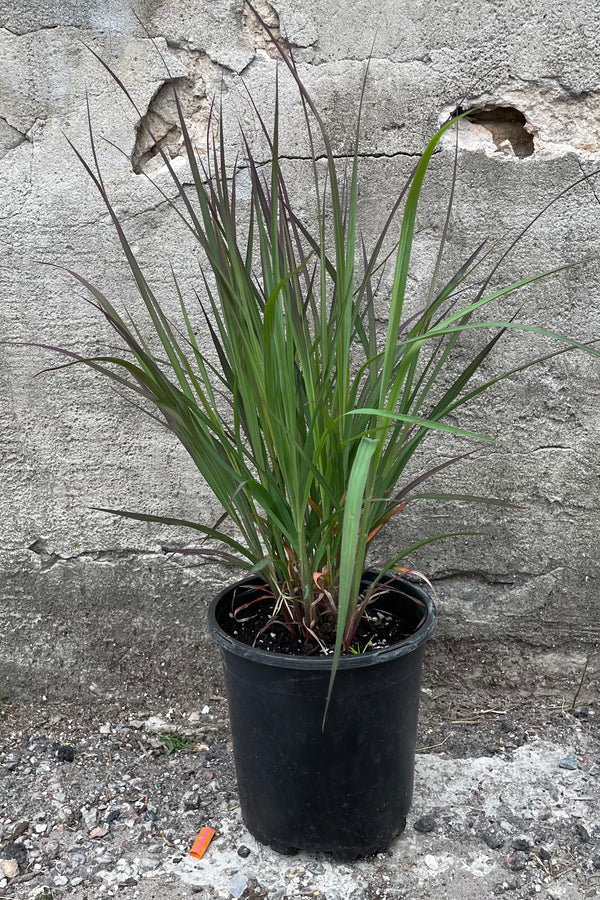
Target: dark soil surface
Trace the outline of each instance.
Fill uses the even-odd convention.
[[[314,622],[308,622],[309,630],[301,634],[291,611],[286,615],[285,607],[274,612],[274,601],[267,589],[262,590],[247,587],[232,599],[231,609],[219,623],[225,632],[242,643],[263,650],[282,654],[299,656],[332,654],[335,643],[335,624],[327,619],[327,605],[325,601],[321,601],[321,613],[314,616]],[[394,593],[383,583],[374,590],[358,623],[347,655],[366,653],[390,648],[416,632],[426,618],[427,612],[425,605],[411,597],[401,597],[399,602],[394,600]]]

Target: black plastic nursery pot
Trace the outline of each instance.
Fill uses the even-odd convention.
[[[223,662],[241,810],[247,828],[260,841],[281,852],[328,851],[345,860],[382,851],[405,826],[413,790],[416,734],[424,646],[435,630],[436,612],[432,598],[420,587],[396,577],[374,605],[378,609],[404,619],[410,636],[388,649],[341,657],[324,729],[322,725],[331,667],[331,658],[292,656],[256,649],[235,640],[222,629],[232,610],[245,602],[260,580],[254,577],[229,587],[212,600],[208,614],[209,631],[220,647]]]

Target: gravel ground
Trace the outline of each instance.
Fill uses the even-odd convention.
[[[235,897],[276,899],[310,897],[320,900],[394,900],[419,898],[538,897],[561,900],[600,896],[600,768],[597,677],[591,664],[574,708],[570,708],[582,676],[581,656],[562,659],[530,652],[436,643],[426,662],[414,803],[407,829],[386,853],[350,864],[339,864],[322,854],[282,857],[256,843],[244,828],[239,812],[225,700],[221,694],[208,694],[202,707],[190,709],[181,697],[157,699],[150,683],[146,694],[125,704],[107,700],[67,705],[45,699],[33,704],[6,700],[0,710],[0,898],[92,900],[101,897],[166,900],[195,896],[203,900]],[[188,852],[199,829],[207,824],[217,831],[203,860],[194,860]]]

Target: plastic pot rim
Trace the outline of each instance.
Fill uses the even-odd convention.
[[[207,614],[208,630],[215,642],[223,649],[239,657],[266,665],[281,668],[308,670],[331,670],[332,656],[300,656],[278,653],[253,647],[237,640],[226,633],[217,620],[217,609],[234,588],[247,583],[263,583],[260,578],[254,577],[240,580],[223,589],[210,603]],[[408,655],[428,641],[435,630],[437,619],[435,604],[429,593],[419,586],[398,576],[394,576],[394,580],[402,583],[413,597],[423,602],[427,612],[425,619],[415,632],[400,642],[387,648],[366,653],[340,657],[338,666],[339,670],[367,667]]]

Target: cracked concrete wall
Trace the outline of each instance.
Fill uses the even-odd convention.
[[[118,0],[0,0],[0,229],[1,339],[38,341],[94,354],[108,336],[76,283],[39,262],[66,264],[86,277],[121,305],[135,304],[135,293],[105,210],[64,138],[89,153],[86,96],[90,104],[106,186],[159,298],[175,309],[170,264],[188,294],[198,287],[197,254],[175,215],[144,175],[169,188],[157,149],[140,128],[140,120],[88,47],[114,67],[161,144],[186,173],[169,84],[175,80],[198,143],[204,140],[211,100],[220,95],[233,153],[240,119],[263,158],[267,157],[244,87],[267,112],[273,99],[275,50],[239,0]],[[35,375],[57,359],[31,347],[0,346],[2,515],[0,519],[0,692],[66,695],[80,691],[136,695],[150,666],[164,674],[166,694],[177,689],[179,671],[209,669],[216,657],[203,628],[204,606],[227,572],[217,567],[193,568],[188,558],[167,560],[162,548],[187,538],[172,529],[128,522],[92,511],[95,506],[123,507],[214,521],[220,512],[181,449],[85,371]],[[536,0],[527,6],[474,0],[466,17],[462,5],[420,0],[340,3],[336,0],[260,0],[259,9],[294,52],[303,77],[332,129],[335,151],[342,160],[351,150],[355,109],[366,58],[372,53],[361,139],[360,212],[369,240],[428,138],[456,103],[477,109],[460,127],[456,201],[450,224],[450,258],[461,261],[483,237],[509,239],[567,185],[600,166],[600,8],[590,0]],[[422,503],[387,536],[387,549],[444,531],[485,530],[486,535],[426,547],[411,561],[435,581],[441,603],[440,633],[453,637],[523,640],[549,647],[594,645],[600,637],[598,588],[600,363],[569,353],[500,386],[463,424],[498,438],[493,447],[450,473],[439,489],[505,496],[517,510]],[[535,226],[502,267],[504,280],[566,262],[589,261],[529,290],[524,318],[586,340],[600,337],[600,188],[592,178],[561,199]],[[452,170],[454,139],[449,137],[435,157],[421,207],[410,286],[416,298],[435,257]],[[311,176],[299,105],[290,79],[281,78],[285,111],[282,148],[301,203],[308,202]],[[515,365],[548,343],[514,335],[490,363],[489,372]],[[431,461],[466,449],[457,439],[430,444]]]

